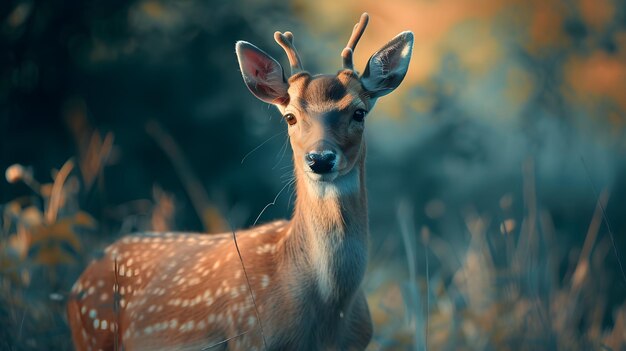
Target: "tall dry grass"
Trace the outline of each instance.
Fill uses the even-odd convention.
[[[524,165],[525,180],[523,198],[525,210],[522,218],[510,218],[508,208],[512,200],[508,194],[501,199],[498,213],[478,213],[471,208],[463,211],[464,233],[431,233],[429,228],[415,224],[409,204],[403,203],[398,206],[398,219],[402,242],[406,249],[406,267],[384,265],[380,260],[372,267],[367,284],[370,305],[376,327],[376,337],[368,349],[375,350],[626,350],[626,301],[622,297],[617,305],[611,300],[609,288],[615,276],[621,280],[618,267],[608,267],[607,257],[615,253],[609,230],[603,224],[603,214],[609,195],[606,190],[600,194],[584,240],[580,247],[566,247],[556,233],[550,213],[538,204],[531,162]],[[469,236],[468,244],[464,246],[445,238],[460,238]],[[397,251],[390,250],[385,260],[392,262]],[[405,272],[404,279],[397,279],[399,270]]]

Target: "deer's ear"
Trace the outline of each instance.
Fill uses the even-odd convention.
[[[411,56],[413,44],[413,32],[406,31],[399,34],[375,53],[370,58],[361,79],[363,85],[366,90],[370,92],[373,97],[379,97],[388,94],[398,87],[404,78],[407,72]]]
[[[288,95],[288,84],[285,80],[282,67],[276,60],[255,46],[245,41],[238,41],[236,44],[236,53],[244,81],[251,92],[259,99],[265,102],[280,105],[289,100]]]

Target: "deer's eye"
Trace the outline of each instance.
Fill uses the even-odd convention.
[[[293,125],[296,124],[297,120],[294,114],[290,113],[288,113],[283,116],[286,121],[289,125]]]
[[[368,112],[362,109],[358,109],[356,110],[355,110],[352,119],[358,122],[363,122],[365,117],[367,113]]]

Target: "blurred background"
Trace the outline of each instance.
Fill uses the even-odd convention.
[[[356,51],[356,67],[362,69],[372,53],[399,32],[411,29],[415,35],[414,53],[406,80],[394,94],[381,99],[367,122],[371,246],[369,270],[364,284],[375,324],[374,350],[626,350],[626,278],[622,264],[626,258],[626,3],[616,0],[450,0],[336,1],[200,0],[166,1],[153,0],[27,1],[0,2],[0,169],[6,173],[0,184],[0,350],[72,350],[64,306],[67,292],[86,264],[111,242],[125,234],[143,230],[219,231],[251,225],[265,206],[275,201],[261,216],[260,223],[290,216],[293,188],[282,190],[291,173],[291,153],[279,112],[255,99],[242,82],[234,51],[235,40],[251,41],[286,65],[285,55],[271,37],[275,30],[292,30],[306,69],[314,73],[335,73],[341,66],[340,54],[360,13],[369,11],[371,22]]]

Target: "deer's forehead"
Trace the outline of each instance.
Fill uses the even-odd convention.
[[[290,104],[302,111],[309,113],[320,113],[332,111],[341,111],[349,109],[352,106],[356,107],[367,108],[363,93],[363,89],[360,80],[352,72],[346,71],[342,71],[335,75],[327,75],[311,76],[307,74],[298,75],[293,77],[289,80],[290,85],[289,90]]]

